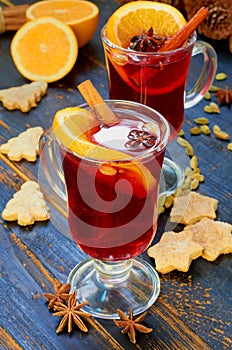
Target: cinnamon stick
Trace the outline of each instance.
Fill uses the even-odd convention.
[[[18,5],[10,7],[6,7],[2,8],[2,21],[3,21],[2,25],[4,28],[5,29],[1,31],[10,31],[19,29],[26,21],[26,19],[25,12],[29,5],[28,4],[24,4],[22,5]]]
[[[209,12],[207,8],[203,7],[201,7],[193,17],[175,34],[169,39],[171,40],[167,40],[164,44],[158,51],[161,52],[170,51],[179,48],[184,45],[184,44],[190,36],[196,29],[199,25],[207,16]]]
[[[104,101],[90,80],[87,80],[82,83],[77,86],[77,87],[84,98],[90,107],[95,117],[103,124],[109,126],[111,126],[119,123],[119,121],[115,114],[112,111]]]
[[[21,5],[17,5],[10,7],[4,7],[3,10],[4,16],[9,17],[15,17],[23,15],[25,16],[26,9],[29,7],[29,4],[23,4]]]

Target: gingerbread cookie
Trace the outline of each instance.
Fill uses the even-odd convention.
[[[228,223],[218,221],[214,221],[207,218],[203,218],[200,222],[196,223],[196,224],[185,227],[184,231],[192,233],[194,242],[195,242],[203,246],[202,257],[209,261],[213,261],[217,259],[220,254],[232,253],[232,225]]]
[[[210,219],[216,219],[216,212],[218,204],[218,200],[207,196],[201,195],[198,193],[192,191],[188,194],[183,196],[179,196],[174,198],[174,203],[172,209],[170,213],[170,221],[184,224],[189,225],[194,224],[199,221],[203,218],[206,217]]]
[[[163,234],[159,242],[153,246],[148,249],[148,255],[155,259],[156,268],[160,273],[165,274],[172,271],[176,269],[180,271],[186,272],[189,268],[192,260],[197,258],[202,255],[203,246],[193,241],[193,236],[192,232],[183,231],[178,233],[172,231],[168,231]]]
[[[0,152],[4,154],[7,154],[9,159],[15,161],[19,161],[24,158],[29,161],[36,161],[38,153],[39,153],[39,139],[43,132],[42,128],[38,126],[39,127],[36,127],[30,128],[25,131],[21,133],[16,137],[12,138],[6,143],[0,146]]]
[[[48,220],[50,217],[49,209],[45,201],[43,194],[40,190],[39,186],[36,182],[32,181],[26,181],[22,186],[20,190],[16,193],[14,195],[12,199],[10,199],[2,213],[2,218],[7,221],[16,221],[17,219],[19,225],[24,226],[33,224],[36,221],[41,221]]]
[[[11,110],[18,109],[24,112],[29,112],[31,108],[36,107],[38,102],[40,101],[42,97],[46,94],[48,85],[47,82],[41,81],[36,81],[31,83],[16,87],[12,87],[7,89],[0,90],[0,100],[5,108]]]

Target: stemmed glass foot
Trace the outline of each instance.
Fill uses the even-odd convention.
[[[88,304],[82,309],[96,317],[107,319],[117,319],[119,317],[116,311],[119,308],[128,314],[131,307],[133,308],[133,315],[139,314],[151,307],[158,297],[160,290],[160,282],[158,274],[150,264],[140,258],[136,258],[120,262],[105,262],[89,258],[76,266],[69,275],[68,281],[71,285],[71,291],[76,287],[77,293],[77,298],[79,302],[88,301]]]

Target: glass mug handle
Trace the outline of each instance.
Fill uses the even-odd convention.
[[[45,175],[46,179],[54,192],[62,199],[66,201],[67,200],[65,183],[64,176],[62,169],[62,164],[60,154],[58,148],[57,141],[56,143],[54,135],[51,129],[47,129],[41,136],[39,144],[40,160],[43,172]]]
[[[217,55],[215,51],[212,46],[207,43],[203,41],[197,41],[194,45],[193,50],[192,57],[202,53],[204,61],[202,69],[200,75],[198,79],[192,88],[186,92],[185,99],[184,108],[187,109],[195,105],[201,101],[208,90],[214,79],[217,67]]]

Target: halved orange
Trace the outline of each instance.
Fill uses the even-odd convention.
[[[152,26],[154,34],[160,35],[166,37],[170,37],[178,31],[181,27],[185,25],[186,21],[184,17],[179,10],[172,6],[167,4],[150,1],[136,1],[130,2],[118,8],[110,17],[106,25],[106,36],[111,42],[121,47],[128,48],[130,41],[135,35],[140,35],[149,30]]]
[[[45,17],[25,23],[16,33],[11,42],[11,54],[14,62],[19,72],[26,78],[33,81],[41,80],[49,82],[47,83],[56,81],[62,78],[71,71],[76,61],[78,53],[78,47],[77,40],[71,28],[60,21],[51,17]]]
[[[39,1],[29,6],[26,12],[26,18],[29,20],[33,20],[45,16],[50,16],[55,18],[70,26],[73,30],[77,38],[79,48],[85,45],[92,37],[96,30],[98,24],[99,16],[99,10],[97,6],[93,3],[89,1],[83,0],[46,0],[42,1]]]
[[[92,128],[99,124],[91,112],[85,109],[77,107],[69,107],[64,109],[57,111],[53,120],[52,129],[56,137],[65,147],[74,152],[81,157],[93,159],[105,162],[106,166],[101,164],[100,169],[104,174],[110,175],[117,173],[119,178],[127,178],[132,183],[136,183],[137,190],[137,195],[139,196],[149,189],[154,187],[157,182],[149,170],[142,164],[138,161],[124,161],[131,158],[128,154],[93,143],[89,141],[85,133]],[[114,171],[104,171],[104,170],[114,169]],[[118,160],[118,162],[113,162],[114,160]]]

